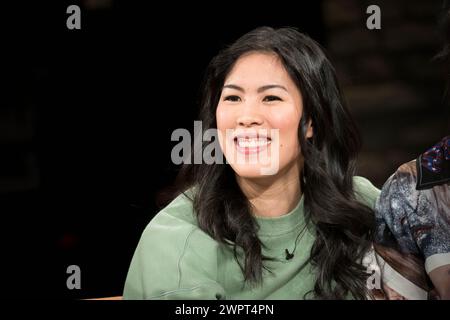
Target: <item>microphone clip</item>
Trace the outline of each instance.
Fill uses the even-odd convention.
[[[288,249],[285,249],[286,256],[286,260],[289,260],[293,258],[294,256],[294,254],[289,252]]]

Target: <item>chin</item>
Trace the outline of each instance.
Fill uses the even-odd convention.
[[[233,165],[231,166],[233,170],[239,177],[252,179],[263,178],[270,176],[277,175],[275,174],[279,171],[277,170],[268,170],[271,169],[267,166],[257,165]]]

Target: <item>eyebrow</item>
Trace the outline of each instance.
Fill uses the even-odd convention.
[[[266,90],[274,88],[279,88],[285,90],[287,93],[288,91],[285,87],[281,85],[271,84],[272,85],[267,85],[259,87],[257,90],[258,93],[260,93]],[[237,90],[242,92],[246,92],[245,91],[242,87],[232,84],[227,84],[229,85],[224,85],[223,88],[228,88]]]

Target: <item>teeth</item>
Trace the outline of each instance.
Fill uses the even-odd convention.
[[[264,146],[271,142],[266,138],[238,138],[237,141],[239,146],[245,148],[254,148]]]

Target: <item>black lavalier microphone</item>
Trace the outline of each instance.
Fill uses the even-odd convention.
[[[285,249],[286,256],[286,260],[289,260],[293,258],[294,256],[294,254],[289,252],[288,249]]]
[[[297,242],[299,238],[302,234],[306,227],[306,224],[297,236],[295,242],[294,248],[291,254],[287,248],[286,247],[285,252],[286,256],[285,259],[288,260],[292,259],[294,257],[294,253],[296,249],[297,245]]]

